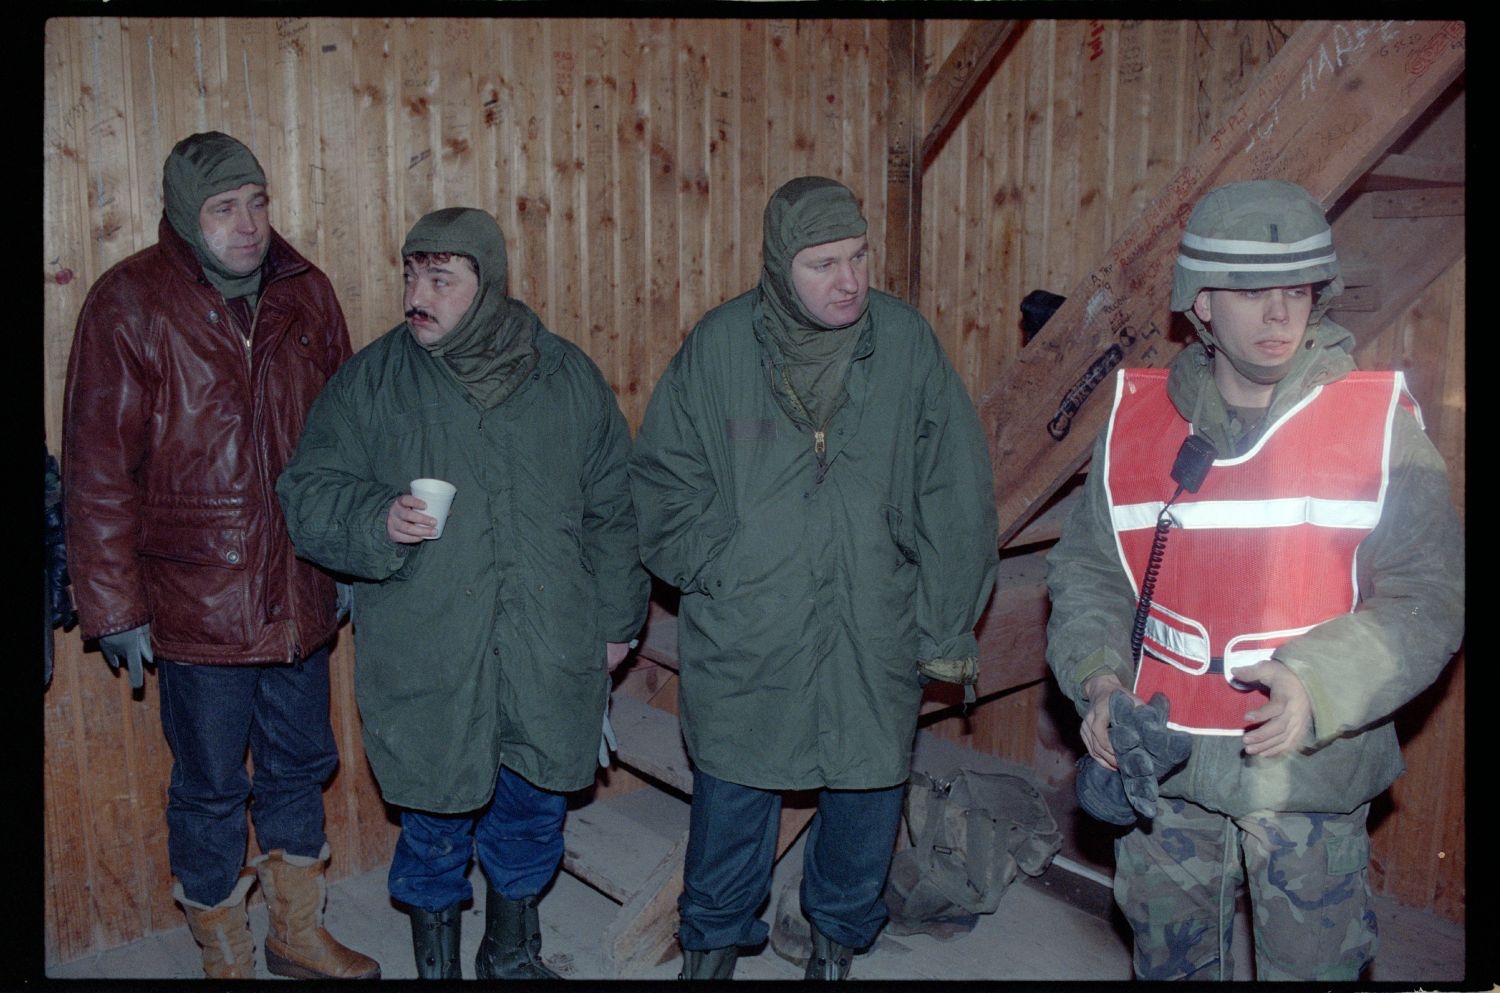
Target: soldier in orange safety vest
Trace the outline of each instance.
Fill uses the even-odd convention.
[[[1247,886],[1253,906],[1255,979],[1355,980],[1373,958],[1378,939],[1368,879],[1368,804],[1404,770],[1391,715],[1433,682],[1461,643],[1463,624],[1463,545],[1442,459],[1423,433],[1419,410],[1400,372],[1356,372],[1351,334],[1323,316],[1343,286],[1330,228],[1317,201],[1294,183],[1260,180],[1224,185],[1205,196],[1190,214],[1175,266],[1171,310],[1185,312],[1198,337],[1166,370],[1126,369],[1118,373],[1109,423],[1096,445],[1084,495],[1049,559],[1048,659],[1060,686],[1078,707],[1092,775],[1122,778],[1126,830],[1116,841],[1115,897],[1134,932],[1134,970],[1141,979],[1235,979],[1229,948],[1236,889]]]

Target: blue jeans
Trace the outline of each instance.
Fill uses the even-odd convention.
[[[476,852],[490,886],[511,901],[539,894],[555,874],[564,850],[562,829],[566,806],[566,795],[537,788],[502,765],[491,802],[476,812],[451,815],[402,810],[401,827],[388,876],[388,890],[394,900],[426,911],[439,911],[472,899],[472,888],[466,877],[469,862]]]
[[[688,844],[684,867],[684,891],[679,900],[679,939],[683,949],[700,950],[761,944],[767,937],[768,927],[756,914],[769,895],[782,794],[726,782],[695,768]],[[819,932],[845,947],[864,948],[871,944],[887,916],[882,894],[891,861],[904,797],[904,784],[879,790],[821,790],[806,842],[801,897],[802,910]]]
[[[167,809],[169,867],[190,900],[212,907],[228,897],[245,862],[248,834],[244,812],[248,800],[260,850],[283,849],[291,855],[317,857],[326,841],[321,788],[337,767],[338,757],[329,720],[328,652],[326,648],[294,664],[226,666],[162,662],[158,668],[162,727],[173,757]],[[245,764],[247,747],[254,766],[253,782]]]

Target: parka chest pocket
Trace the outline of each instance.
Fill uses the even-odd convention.
[[[291,322],[278,346],[269,381],[274,384],[273,395],[284,396],[294,401],[293,409],[306,410],[331,377],[337,366],[330,368],[329,348],[325,332],[309,327],[310,321],[306,315],[277,315],[279,319]],[[268,325],[264,310],[260,318],[262,328]]]
[[[464,489],[464,481],[455,478],[455,464],[463,461],[460,455],[465,449],[460,439],[472,441],[472,432],[464,439],[467,422],[455,423],[455,411],[440,404],[426,403],[393,411],[377,421],[368,437],[375,472],[378,477],[405,490],[410,479],[422,476],[435,476],[449,480]]]
[[[430,403],[424,405],[411,407],[394,412],[386,420],[387,428],[391,436],[403,436],[418,432],[442,431],[453,421],[453,413],[440,404]]]

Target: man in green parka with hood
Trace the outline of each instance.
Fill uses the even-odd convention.
[[[764,214],[762,279],[757,287],[708,313],[689,335],[655,390],[630,460],[644,564],[680,591],[681,720],[695,774],[680,913],[685,978],[728,978],[740,948],[764,941],[768,928],[755,914],[768,895],[782,790],[819,790],[818,809],[808,832],[801,899],[814,936],[807,977],[838,980],[847,975],[852,950],[869,946],[886,918],[881,896],[899,820],[925,671],[950,676],[977,670],[975,623],[992,590],[997,564],[996,516],[986,442],[971,400],[926,321],[907,304],[869,288],[867,224],[851,191],[831,179],[803,176],[776,190]]]
[[[609,679],[644,620],[649,580],[637,557],[626,466],[629,432],[608,384],[580,349],[547,331],[530,308],[508,296],[505,241],[493,217],[478,209],[450,208],[429,213],[415,224],[403,245],[405,321],[351,359],[318,398],[296,453],[277,485],[298,553],[355,580],[356,688],[366,748],[385,800],[402,808],[402,829],[389,874],[390,895],[409,909],[419,976],[458,979],[460,904],[472,896],[464,873],[475,850],[487,879],[486,932],[476,960],[477,978],[556,978],[540,961],[537,896],[554,875],[563,851],[564,794],[593,783]],[[407,491],[409,480],[426,477],[447,480],[457,491],[440,538],[423,501]]]
[[[1089,757],[1137,788],[1116,846],[1115,897],[1134,933],[1134,972],[1140,979],[1231,979],[1229,941],[1238,886],[1251,895],[1256,980],[1355,980],[1376,952],[1377,936],[1369,882],[1368,804],[1404,770],[1391,715],[1433,682],[1458,646],[1463,630],[1463,548],[1442,459],[1426,437],[1401,373],[1356,371],[1351,333],[1322,316],[1343,286],[1330,228],[1314,198],[1291,182],[1256,180],[1224,185],[1205,196],[1189,216],[1175,267],[1171,309],[1187,313],[1199,336],[1166,370],[1122,370],[1109,423],[1096,445],[1085,492],[1049,558],[1048,660],[1063,691],[1077,704]],[[1168,732],[1190,736],[1188,759],[1150,770],[1144,796],[1137,761],[1151,731],[1121,734],[1147,698],[1166,702]],[[1197,481],[1177,471],[1176,451],[1207,439],[1215,453]]]

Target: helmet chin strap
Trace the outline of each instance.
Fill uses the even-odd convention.
[[[1287,376],[1301,357],[1303,349],[1299,347],[1286,361],[1272,365],[1256,364],[1236,357],[1220,348],[1208,327],[1194,311],[1188,310],[1185,315],[1194,327],[1210,358],[1221,357],[1229,361],[1232,367],[1248,381],[1263,386],[1274,386]],[[1313,330],[1313,324],[1309,323],[1303,341]]]
[[[1300,350],[1284,362],[1273,365],[1260,365],[1241,360],[1224,352],[1224,357],[1228,359],[1235,370],[1243,377],[1253,383],[1263,386],[1273,386],[1286,377],[1299,357]]]

